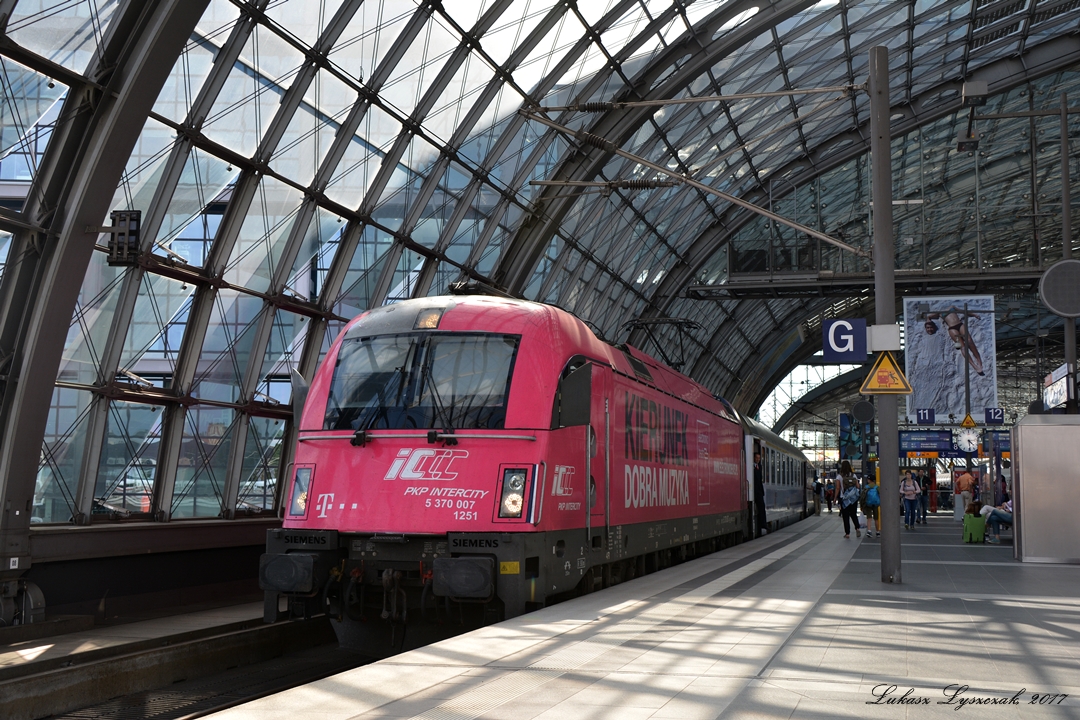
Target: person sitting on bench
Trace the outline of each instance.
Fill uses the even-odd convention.
[[[1007,498],[1002,505],[991,510],[986,519],[987,524],[992,527],[993,537],[989,538],[988,542],[992,544],[1000,544],[1000,529],[1002,524],[1007,525],[1011,528],[1013,519],[1012,516],[1012,500]]]

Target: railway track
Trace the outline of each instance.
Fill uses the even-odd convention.
[[[370,659],[339,648],[335,642],[284,655],[274,659],[226,670],[207,677],[175,683],[167,687],[130,694],[55,716],[50,720],[189,720],[206,716],[215,712],[366,664]]]

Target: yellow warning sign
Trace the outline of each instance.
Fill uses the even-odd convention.
[[[963,428],[975,428],[977,425],[970,414],[969,412],[965,417],[960,426]]]
[[[867,376],[860,390],[860,394],[911,394],[913,390],[890,351],[883,351],[878,355],[870,372]]]
[[[520,563],[517,561],[509,561],[507,562],[500,562],[500,574],[515,575],[520,574]]]

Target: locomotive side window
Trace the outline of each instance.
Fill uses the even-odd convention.
[[[507,335],[448,333],[414,333],[408,334],[348,339],[341,345],[327,404],[324,429],[331,430],[444,428],[481,429],[503,427],[512,372],[520,337]]]

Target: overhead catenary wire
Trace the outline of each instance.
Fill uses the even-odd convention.
[[[769,219],[861,257],[870,258],[869,253],[809,227],[783,217],[747,201],[673,171],[669,168],[623,150],[607,139],[581,130],[576,131],[526,109],[522,109],[518,112],[525,117],[575,138],[580,142],[632,161],[710,194]]]
[[[842,93],[848,94],[863,87],[858,85],[843,85],[826,87],[750,93],[742,93],[714,96],[702,96],[631,101],[593,101],[562,106],[537,106],[538,111],[606,112],[632,108],[731,101],[800,95]]]

